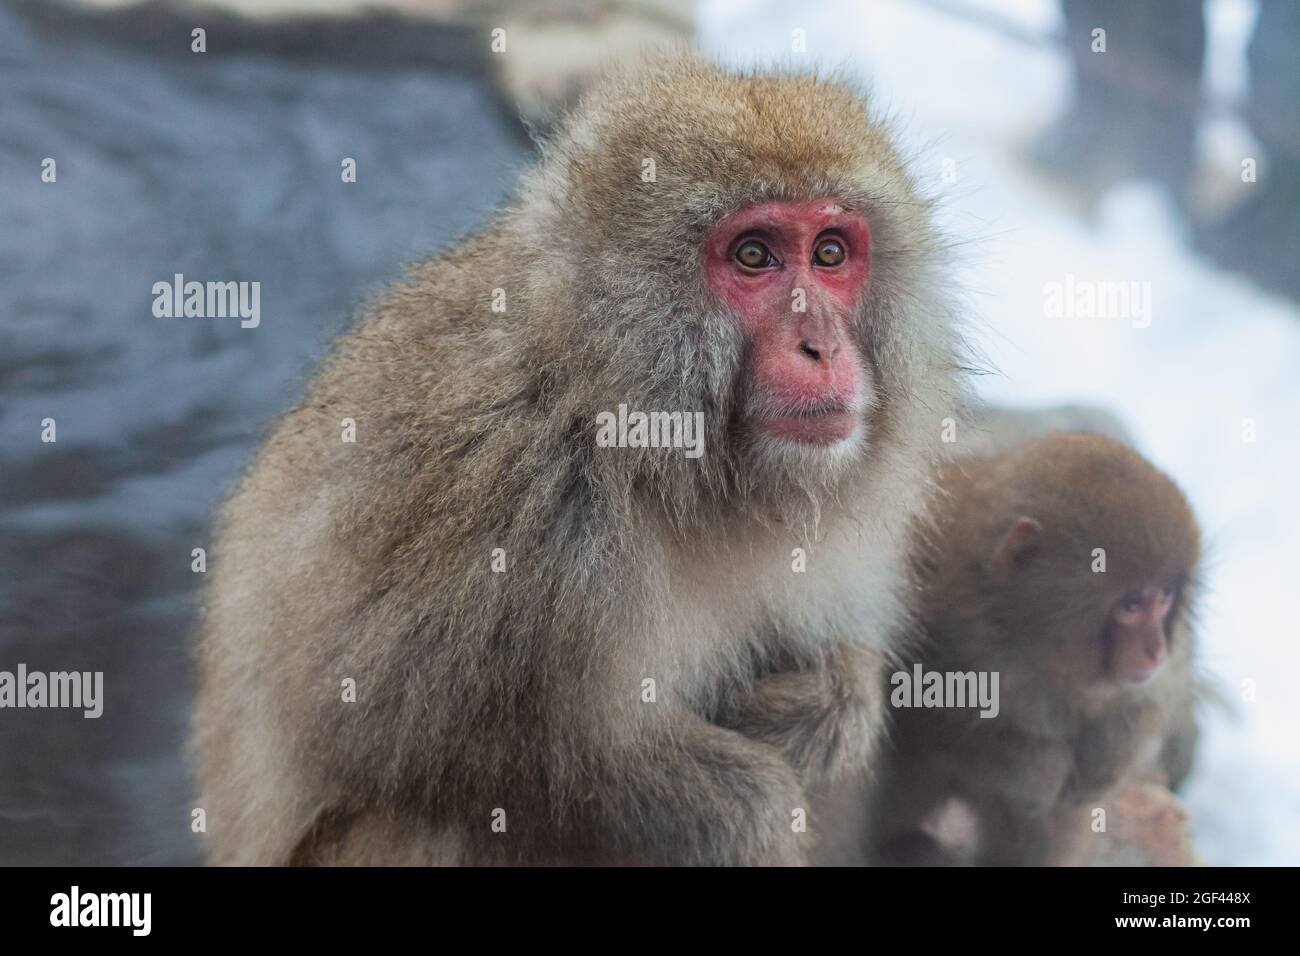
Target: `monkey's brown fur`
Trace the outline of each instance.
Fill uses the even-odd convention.
[[[973,861],[986,864],[1073,863],[1092,823],[1088,811],[1102,805],[1113,785],[1125,775],[1185,775],[1195,727],[1192,715],[1194,637],[1191,624],[1199,556],[1199,531],[1194,515],[1178,487],[1131,448],[1099,435],[1063,432],[946,465],[940,472],[931,529],[918,562],[920,639],[906,666],[919,659],[927,672],[999,672],[1000,713],[981,719],[976,708],[897,709],[878,794],[874,841],[883,859],[895,862],[937,862],[917,829],[951,798],[973,810],[981,829]],[[1145,686],[1123,686],[1107,681],[1102,631],[1113,603],[1126,592],[1165,575],[1179,579],[1183,586],[1168,620],[1169,658],[1163,671]],[[1003,537],[1021,515],[1036,519],[1043,528],[1032,555],[1011,574],[999,574],[994,558]],[[1094,573],[1095,548],[1105,549],[1106,573]]]
[[[301,404],[278,424],[222,515],[201,637],[196,743],[210,859],[223,863],[348,862],[802,862],[814,837],[791,828],[793,811],[807,807],[805,785],[863,764],[881,718],[876,671],[905,614],[900,594],[907,524],[918,509],[942,420],[960,407],[959,347],[930,216],[860,94],[840,82],[803,76],[739,75],[684,57],[615,77],[587,97],[489,228],[410,273],[338,345]],[[877,389],[864,447],[846,461],[832,455],[774,456],[741,440],[733,425],[744,400],[743,343],[735,321],[704,289],[699,248],[708,228],[735,209],[764,200],[826,197],[865,214],[872,228],[871,282],[854,328]],[[706,412],[706,455],[695,461],[672,449],[596,448],[594,417],[623,403],[632,409]],[[795,547],[807,548],[808,572],[791,572]],[[356,443],[340,441],[342,418],[356,420]],[[340,700],[344,679],[356,680],[356,704]],[[493,289],[505,290],[507,312],[492,311]],[[492,573],[495,548],[504,549],[507,571]],[[655,680],[656,702],[643,702],[643,680]],[[643,181],[643,159],[655,160],[655,182]],[[505,810],[505,832],[493,831],[495,809]]]

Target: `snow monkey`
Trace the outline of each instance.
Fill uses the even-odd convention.
[[[903,624],[907,529],[920,507],[945,420],[965,407],[964,356],[930,211],[861,92],[839,79],[797,74],[735,72],[683,55],[613,75],[592,90],[558,130],[515,195],[483,231],[412,270],[340,340],[300,404],[277,424],[221,515],[201,634],[196,746],[210,860],[221,863],[463,863],[801,864],[817,837],[809,789],[866,765],[884,714],[880,666]],[[694,420],[704,427],[698,449],[674,447]]]
[[[932,527],[919,562],[919,638],[914,652],[900,655],[905,671],[919,662],[923,673],[998,675],[995,706],[914,706],[914,699],[892,708],[893,727],[877,795],[873,826],[877,857],[884,862],[969,862],[998,865],[1079,863],[1095,810],[1123,777],[1156,777],[1175,784],[1188,770],[1195,731],[1192,616],[1199,560],[1199,526],[1185,498],[1172,481],[1125,444],[1094,434],[1063,432],[945,465],[940,471]],[[933,822],[949,804],[961,806],[974,825],[973,838],[959,848],[940,845]]]

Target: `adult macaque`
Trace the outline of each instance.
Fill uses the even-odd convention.
[[[875,805],[873,843],[882,862],[973,862],[981,864],[1048,864],[1076,862],[1090,829],[1091,815],[1123,777],[1154,777],[1163,769],[1185,774],[1193,697],[1193,634],[1189,624],[1199,560],[1199,531],[1193,513],[1177,487],[1132,449],[1100,435],[1064,432],[947,465],[940,470],[932,524],[918,567],[920,636],[913,653],[900,655],[906,671],[919,659],[925,673],[998,675],[998,699],[990,717],[974,706],[899,707]],[[955,845],[942,833],[945,823],[965,813],[965,845]]]
[[[901,624],[905,529],[917,510],[943,419],[960,406],[959,356],[928,213],[860,95],[843,84],[805,76],[741,75],[686,57],[611,80],[588,96],[512,201],[485,231],[415,270],[338,345],[301,405],[278,424],[223,515],[202,635],[197,737],[210,855],[215,862],[478,862],[801,863],[816,835],[798,825],[815,781],[862,765],[883,717],[878,666]],[[705,452],[597,445],[596,417],[623,404],[635,412],[705,413]],[[355,443],[339,440],[342,419],[355,420]]]

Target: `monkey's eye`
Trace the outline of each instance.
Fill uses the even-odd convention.
[[[1136,613],[1142,610],[1143,606],[1143,597],[1141,592],[1134,592],[1120,599],[1120,609],[1128,613]]]
[[[776,264],[776,260],[766,245],[756,239],[748,239],[739,246],[735,253],[736,260],[746,267],[756,269],[764,268]]]
[[[843,244],[837,239],[828,237],[819,241],[814,250],[814,264],[829,267],[837,266],[844,262],[847,254]]]

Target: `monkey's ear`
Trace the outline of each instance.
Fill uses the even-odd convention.
[[[1027,516],[1020,516],[1013,522],[996,547],[993,556],[993,564],[996,572],[1003,575],[1010,575],[1023,568],[1039,550],[1042,527],[1039,522]]]

